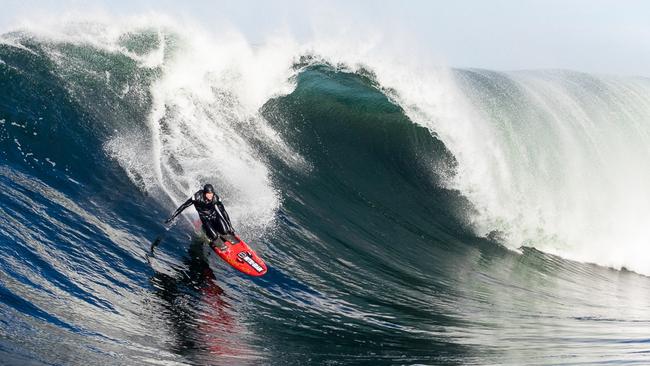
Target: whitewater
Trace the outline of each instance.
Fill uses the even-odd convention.
[[[399,52],[382,47],[381,39],[346,39],[331,36],[303,41],[281,32],[253,45],[236,29],[213,34],[195,25],[151,16],[114,20],[35,22],[0,35],[0,228],[0,354],[7,364],[122,364],[250,364],[359,363],[514,364],[645,363],[650,258],[648,225],[650,218],[650,173],[645,167],[650,158],[650,79],[639,77],[590,74],[565,70],[501,71],[447,68],[429,59],[404,59]],[[256,281],[237,275],[211,255],[191,230],[196,214],[187,211],[154,258],[146,254],[168,214],[207,181],[214,184],[232,216],[234,225],[271,267],[268,275]]]

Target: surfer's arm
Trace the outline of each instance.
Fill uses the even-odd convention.
[[[193,200],[194,199],[190,198],[180,206],[178,208],[165,222],[166,224],[169,223],[184,210],[193,204]]]

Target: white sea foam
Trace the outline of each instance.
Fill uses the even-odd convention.
[[[478,209],[468,216],[478,235],[486,236],[497,231],[504,244],[514,249],[528,245],[567,258],[619,268],[624,267],[650,275],[650,231],[646,223],[650,220],[650,172],[646,167],[650,157],[650,81],[643,79],[600,77],[576,73],[554,72],[498,73],[477,71],[472,75],[463,72],[447,73],[438,70],[414,71],[398,67],[394,69],[377,67],[380,83],[397,91],[396,99],[415,122],[427,127],[442,140],[458,161],[456,175],[448,179],[449,187],[459,189]]]
[[[91,31],[78,38],[78,25],[62,27],[58,33],[44,32],[51,40],[88,44],[112,52],[118,52],[138,60],[158,60],[154,62],[142,62],[141,67],[162,67],[163,74],[149,89],[153,98],[146,136],[133,130],[117,132],[105,146],[108,153],[120,163],[130,177],[140,188],[153,194],[171,198],[175,205],[182,202],[205,183],[212,182],[224,200],[238,228],[258,229],[268,226],[280,204],[279,195],[271,180],[268,168],[258,148],[262,145],[282,158],[290,166],[299,168],[305,164],[301,157],[289,148],[257,110],[270,98],[292,91],[292,58],[284,57],[294,45],[270,40],[267,46],[254,48],[236,33],[215,37],[196,29],[190,29],[154,19],[145,23],[147,30],[159,27],[160,46],[152,52],[156,55],[133,55],[118,45],[121,33],[139,31],[134,25],[110,24],[93,25],[92,29],[99,28],[96,38]],[[164,37],[171,33],[175,38],[175,51],[167,55]]]

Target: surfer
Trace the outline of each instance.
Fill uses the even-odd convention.
[[[185,209],[192,205],[194,205],[199,215],[203,229],[210,240],[210,245],[214,246],[219,236],[234,235],[234,231],[230,219],[220,198],[214,191],[214,187],[210,184],[206,184],[203,189],[198,191],[178,208],[164,223],[169,224]],[[221,240],[220,248],[225,250],[225,243]]]

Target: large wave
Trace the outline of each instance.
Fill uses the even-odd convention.
[[[323,39],[301,43],[287,36],[275,36],[255,47],[237,33],[211,34],[186,24],[140,18],[108,23],[88,22],[34,26],[0,37],[0,110],[2,258],[3,329],[5,337],[34,338],[26,329],[49,329],[67,340],[81,360],[147,363],[157,360],[199,363],[212,362],[211,354],[225,355],[244,363],[271,359],[286,363],[331,360],[331,351],[317,349],[324,340],[334,339],[339,357],[364,361],[469,363],[489,359],[495,350],[483,334],[496,331],[515,337],[527,321],[528,297],[554,298],[553,283],[540,282],[537,294],[528,293],[530,273],[554,274],[566,294],[588,291],[572,283],[605,279],[608,271],[546,255],[527,246],[567,258],[650,273],[644,223],[648,216],[647,172],[642,168],[647,156],[648,80],[555,71],[500,72],[440,68],[351,41]],[[207,181],[215,183],[239,231],[253,243],[271,265],[271,273],[257,282],[218,275],[221,288],[210,268],[222,268],[185,234],[190,227],[174,228],[152,263],[144,255],[169,211]],[[57,349],[49,357],[38,350],[49,343],[38,340],[21,347],[9,341],[0,341],[0,349],[17,357],[59,363],[67,356]],[[489,324],[475,309],[490,312],[493,304],[515,307],[521,317],[510,326]],[[497,295],[505,287],[514,300],[508,303]],[[512,361],[526,360],[528,353],[513,352]],[[125,348],[131,353],[116,357],[113,350]],[[574,321],[593,318],[589,317],[565,315]],[[521,252],[516,254],[501,249],[500,244]]]
[[[455,161],[453,171],[436,166],[422,167],[445,175],[444,186],[460,191],[474,206],[463,217],[474,225],[476,235],[493,237],[513,249],[528,245],[568,258],[650,273],[645,246],[649,238],[642,225],[648,218],[646,184],[649,178],[642,166],[647,157],[647,80],[556,71],[503,73],[478,70],[449,70],[413,60],[403,60],[376,49],[327,40],[298,44],[294,39],[274,37],[262,46],[252,46],[236,32],[216,37],[194,28],[189,37],[172,23],[156,28],[123,28],[105,25],[81,32],[75,27],[63,29],[52,38],[120,53],[142,71],[137,74],[158,73],[142,92],[151,102],[144,128],[136,133],[130,128],[117,132],[105,146],[143,189],[165,191],[176,203],[207,178],[215,180],[234,201],[232,206],[237,216],[249,215],[247,222],[269,224],[280,200],[259,151],[278,153],[292,167],[308,168],[258,112],[270,97],[291,93],[297,73],[312,64],[324,63],[337,70],[372,74],[370,82],[403,109],[411,121],[427,128],[450,151]],[[131,84],[112,77],[112,88],[130,93]],[[101,77],[111,78],[111,74],[95,70]]]

